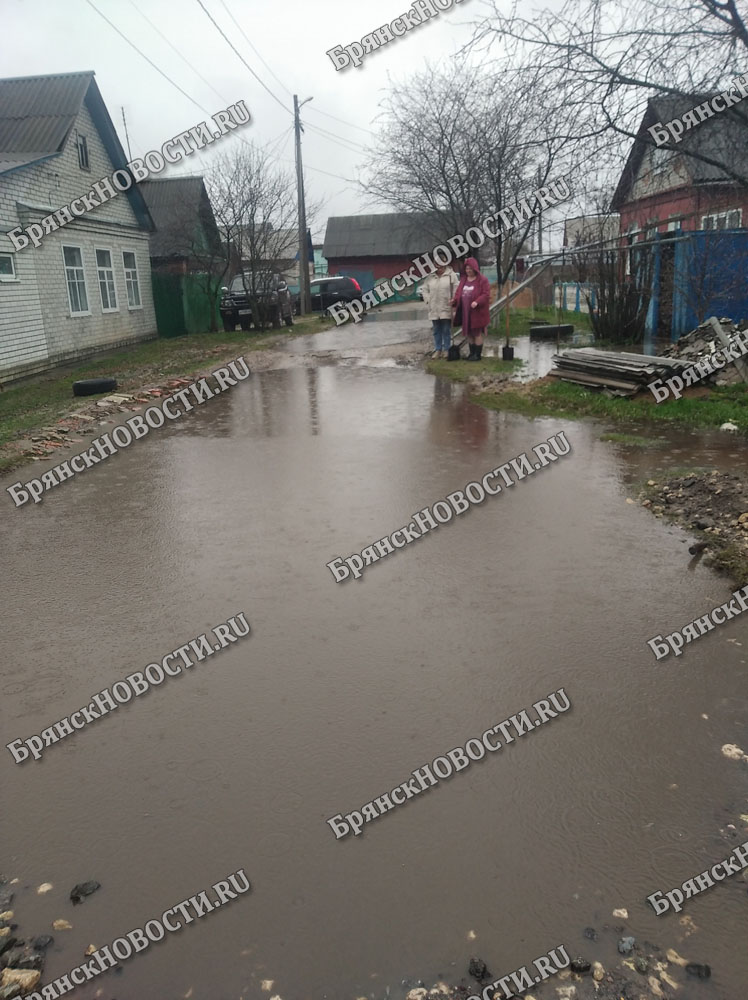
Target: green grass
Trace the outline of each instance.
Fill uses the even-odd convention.
[[[659,404],[643,396],[632,398],[609,398],[603,395],[569,383],[556,381],[529,387],[527,392],[506,391],[496,395],[483,393],[476,397],[477,401],[490,408],[514,410],[530,416],[562,414],[570,418],[593,417],[619,422],[672,424],[696,427],[717,427],[727,421],[733,421],[743,432],[748,432],[748,386],[744,385],[714,388],[708,397],[669,400]]]
[[[528,334],[530,327],[540,320],[547,320],[551,325],[562,324],[573,324],[577,330],[592,331],[588,314],[557,310],[549,306],[537,306],[533,308],[510,308],[509,324],[510,330],[510,338]],[[502,308],[492,319],[489,329],[494,336],[505,336],[506,326],[506,317],[505,312]]]
[[[122,348],[6,387],[0,394],[0,447],[21,436],[27,435],[53,422],[63,414],[88,403],[95,397],[73,398],[72,383],[79,379],[103,376],[116,378],[121,391],[133,391],[148,383],[170,376],[189,376],[212,364],[219,368],[221,360],[266,347],[288,335],[297,336],[318,332],[332,326],[332,320],[315,317],[296,319],[293,327],[279,330],[219,332],[155,340]],[[0,457],[0,471],[17,463],[17,456]]]
[[[489,357],[477,362],[469,362],[465,360],[452,362],[446,360],[436,359],[427,360],[425,366],[427,371],[432,374],[463,382],[468,380],[471,375],[504,372],[512,372],[523,365],[524,361],[517,359],[509,361]]]

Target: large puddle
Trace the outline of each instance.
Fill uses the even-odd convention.
[[[669,434],[658,448],[639,452],[600,439],[600,425],[489,412],[467,403],[463,387],[410,370],[328,365],[262,373],[46,496],[43,503],[15,510],[3,492],[4,651],[3,712],[8,740],[38,733],[110,685],[242,610],[253,635],[47,750],[40,762],[2,766],[5,869],[20,879],[15,910],[25,933],[44,933],[58,916],[72,921],[48,953],[44,982],[79,965],[89,944],[104,945],[243,866],[254,890],[126,963],[121,974],[77,988],[76,996],[125,1000],[281,997],[285,1000],[398,996],[403,978],[459,981],[476,952],[496,971],[512,971],[559,944],[612,965],[615,954],[584,940],[582,928],[610,922],[614,907],[627,907],[629,933],[712,965],[712,979],[679,996],[743,998],[748,977],[746,887],[737,875],[687,903],[688,924],[653,914],[645,896],[677,886],[730,853],[718,830],[745,810],[745,768],[720,754],[723,743],[748,744],[747,624],[739,617],[692,645],[684,656],[656,663],[645,639],[680,627],[727,598],[729,585],[699,565],[689,573],[685,536],[625,500],[630,484],[676,452],[697,463],[746,467],[746,453],[718,434]],[[360,581],[335,584],[325,562],[357,551],[406,523],[413,514],[561,430],[573,446],[571,455],[369,568]],[[325,819],[357,808],[409,778],[411,772],[562,686],[573,704],[565,715],[366,826],[363,836],[336,841]],[[355,331],[357,349],[411,338],[380,323]],[[101,890],[74,910],[66,899],[71,886],[88,878],[102,882]],[[314,337],[314,350],[336,349],[341,332]],[[32,888],[47,880],[55,890],[38,897]],[[40,462],[9,480],[40,473]]]

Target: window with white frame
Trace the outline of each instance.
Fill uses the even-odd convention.
[[[78,153],[79,167],[84,170],[90,170],[90,164],[86,137],[78,132],[77,137],[77,149]]]
[[[739,228],[742,226],[742,209],[736,209],[723,212],[702,216],[702,229],[707,230],[717,230]]]
[[[142,307],[139,285],[136,257],[135,253],[130,251],[123,251],[123,262],[128,303],[128,307],[132,309]]]
[[[0,253],[0,281],[12,281],[16,280],[16,276],[14,263],[13,254],[9,253]]]
[[[72,246],[63,246],[63,253],[65,272],[71,315],[89,314],[89,309],[83,264],[81,248]]]
[[[118,310],[111,251],[107,249],[96,249],[96,262],[102,309],[103,312],[112,312]]]

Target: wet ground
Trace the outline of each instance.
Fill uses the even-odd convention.
[[[687,535],[625,500],[649,468],[676,460],[746,470],[746,454],[733,438],[677,432],[645,452],[601,440],[604,425],[486,411],[467,402],[464,386],[426,376],[417,363],[429,346],[421,320],[378,321],[294,341],[272,367],[48,494],[42,503],[15,510],[6,495],[2,516],[4,657],[2,713],[8,740],[33,735],[81,706],[97,692],[241,610],[246,612],[253,636],[47,750],[39,763],[2,762],[4,868],[19,879],[15,908],[25,934],[45,933],[59,916],[73,923],[48,951],[44,982],[77,967],[90,943],[102,946],[239,868],[245,868],[254,890],[123,964],[123,972],[77,988],[75,996],[123,1000],[229,1000],[279,996],[284,1000],[400,996],[402,979],[460,982],[471,955],[479,954],[498,977],[559,945],[612,966],[616,934],[587,942],[582,928],[614,923],[612,909],[627,907],[626,932],[712,966],[712,979],[681,988],[680,999],[743,1000],[748,979],[746,883],[739,874],[689,901],[682,915],[656,917],[645,897],[701,873],[747,839],[746,763],[724,758],[723,744],[748,745],[747,622],[738,617],[696,642],[680,658],[657,663],[645,640],[691,621],[728,597],[730,584],[700,565],[688,571]],[[405,524],[413,514],[563,429],[573,454],[377,564],[359,581],[336,584],[324,563],[349,555]],[[573,705],[565,715],[370,824],[362,836],[336,841],[325,820],[391,790],[417,768],[563,686]],[[72,885],[89,879],[101,881],[101,890],[74,910],[67,898]],[[19,470],[8,482],[40,474],[51,462]],[[738,824],[733,840],[719,834],[728,822]],[[48,880],[55,888],[39,897],[32,888]]]

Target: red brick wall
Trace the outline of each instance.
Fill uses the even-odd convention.
[[[743,208],[743,227],[748,226],[748,193],[715,188],[691,188],[656,194],[624,205],[621,209],[621,235],[633,224],[638,228],[646,228],[647,220],[656,218],[660,223],[658,229],[661,233],[667,230],[668,216],[675,214],[689,216],[682,221],[682,229],[687,230],[701,230],[702,216],[714,212],[723,212],[730,209]]]
[[[390,278],[402,271],[407,271],[412,265],[412,257],[404,256],[400,257],[362,257],[328,258],[328,272],[332,275],[345,275],[348,268],[363,269],[373,271],[375,281],[381,278]]]

